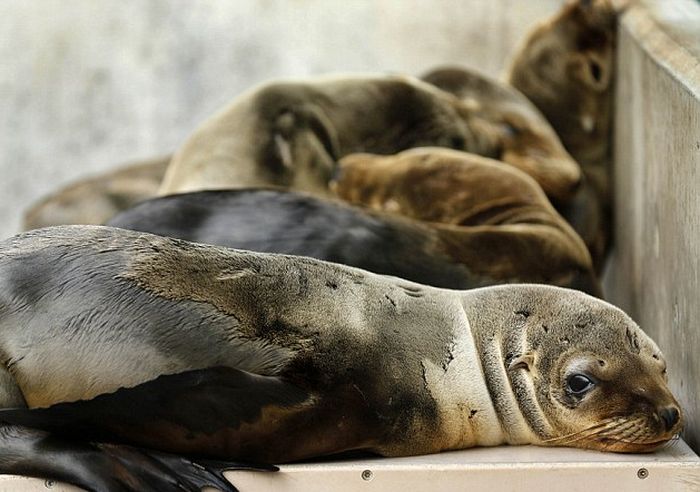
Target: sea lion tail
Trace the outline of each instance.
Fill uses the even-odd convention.
[[[235,492],[239,491],[222,475],[225,470],[249,470],[276,471],[277,467],[251,465],[212,460],[191,460],[180,456],[123,445],[101,444],[74,441],[58,437],[48,432],[15,425],[0,425],[0,473],[24,475],[67,482],[94,492],[156,491],[161,492],[198,492],[204,487],[212,487],[225,492]],[[11,412],[22,412],[22,408]]]

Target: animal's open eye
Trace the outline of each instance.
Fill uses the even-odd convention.
[[[571,394],[575,395],[580,396],[592,389],[595,385],[594,381],[587,376],[582,374],[573,374],[567,378],[566,385],[567,383],[567,389]]]

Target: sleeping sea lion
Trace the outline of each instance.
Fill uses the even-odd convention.
[[[535,159],[526,146],[519,148],[503,145],[512,131],[498,119],[494,119],[432,85],[408,76],[354,76],[350,77],[319,77],[305,81],[280,81],[261,85],[240,96],[229,106],[203,124],[175,155],[168,169],[160,193],[165,194],[206,189],[273,185],[327,196],[327,185],[338,159],[351,153],[364,152],[391,154],[410,148],[422,146],[448,147],[506,160],[538,177],[546,177],[543,183],[555,196],[568,197],[580,182],[581,174],[578,165],[558,148],[553,159],[547,152],[551,149],[543,149]]]
[[[503,131],[501,160],[513,165],[535,178],[550,199],[557,204],[568,203],[576,191],[578,182],[568,189],[561,188],[559,169],[568,169],[573,159],[565,149],[556,133],[542,113],[518,90],[506,84],[472,69],[454,66],[446,66],[434,69],[422,76],[421,79],[455,96],[481,116],[490,121],[498,122]],[[548,165],[542,165],[542,161],[546,161]]]
[[[556,271],[577,264],[586,278],[595,279],[589,253],[579,236],[558,214],[536,182],[524,173],[506,164],[472,154],[439,148],[416,148],[391,156],[353,154],[341,160],[338,173],[330,186],[338,196],[351,203],[380,211],[390,212],[429,222],[431,226],[440,230],[444,241],[452,245],[449,250],[469,264],[480,264],[493,275],[497,269],[519,269],[532,273],[552,268]],[[469,231],[470,243],[465,243],[460,231]]]
[[[230,491],[219,471],[227,465],[216,459],[280,463],[350,450],[365,450],[390,457],[472,447],[527,443],[546,446],[571,446],[617,452],[649,452],[671,439],[683,425],[680,407],[667,387],[665,362],[657,346],[619,309],[580,292],[548,286],[519,285],[457,291],[433,288],[348,267],[305,258],[237,251],[113,228],[90,226],[67,226],[32,231],[0,243],[0,351],[3,355],[0,378],[0,472],[60,479],[93,490],[197,490],[206,483]],[[167,453],[201,457],[194,460]]]
[[[590,249],[597,270],[601,270],[610,245],[612,232],[611,215],[612,91],[613,93],[616,10],[609,0],[575,0],[567,3],[560,12],[540,25],[525,39],[510,65],[507,81],[531,100],[546,117],[557,132],[565,147],[581,166],[584,174],[584,182],[578,195],[559,210],[582,236]]]
[[[510,214],[508,225],[473,221],[469,227],[422,223],[392,214],[362,210],[340,202],[281,190],[244,189],[240,190],[214,190],[167,196],[143,202],[113,218],[107,225],[210,244],[256,251],[300,255],[343,264],[439,287],[463,289],[509,282],[540,282],[575,288],[597,296],[601,296],[601,289],[582,242],[554,220],[547,221],[549,209],[542,209],[537,200],[527,196],[520,202],[514,196],[509,203],[483,200],[481,212],[485,214],[492,210],[502,215]],[[499,182],[504,195],[508,193],[506,182],[517,183],[507,171],[493,173],[493,179]],[[538,213],[544,218],[537,225],[529,222]],[[535,183],[528,178],[527,185],[537,188]],[[520,194],[527,195],[526,188]]]
[[[156,195],[171,156],[168,155],[142,161],[117,168],[111,171],[79,180],[55,191],[30,207],[24,214],[23,228],[26,230],[55,225],[72,224],[102,224],[117,213],[143,200]]]

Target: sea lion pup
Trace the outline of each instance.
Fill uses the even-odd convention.
[[[72,224],[102,224],[117,213],[140,201],[156,195],[171,156],[168,155],[134,163],[104,173],[79,180],[55,191],[30,207],[25,213],[23,226],[25,230],[55,225]]]
[[[352,207],[344,203],[281,190],[246,189],[207,191],[161,197],[143,202],[113,218],[107,225],[157,234],[191,241],[256,251],[300,255],[335,262],[438,287],[464,289],[502,283],[525,282],[548,283],[577,289],[601,297],[601,287],[592,269],[587,255],[578,256],[578,242],[556,227],[524,224],[514,227],[479,227],[444,227],[427,224],[391,214],[372,212]],[[516,214],[525,207],[498,203],[498,212]],[[545,262],[539,256],[543,249],[549,253]]]
[[[428,222],[436,229],[452,254],[468,264],[480,265],[493,276],[498,269],[517,269],[530,275],[548,268],[549,261],[555,261],[554,271],[564,271],[576,266],[592,284],[598,284],[586,246],[577,234],[558,214],[536,182],[526,174],[508,165],[472,154],[440,148],[416,148],[391,156],[353,154],[340,161],[339,170],[331,187],[339,197],[353,204],[368,207],[374,210],[391,212]]]
[[[586,180],[579,194],[569,206],[559,210],[583,237],[592,253],[595,265],[600,269],[610,244],[611,231],[611,157],[612,97],[614,61],[616,12],[609,0],[579,0],[568,3],[560,12],[537,27],[526,39],[515,55],[507,75],[507,81],[531,100],[553,125],[566,148],[581,166]]]
[[[117,229],[91,226],[67,226],[32,231],[0,243],[0,347],[4,363],[1,380],[0,472],[61,479],[92,490],[195,490],[220,478],[221,462],[194,462],[164,453],[205,456],[217,459],[280,463],[351,450],[366,450],[390,457],[480,446],[527,443],[548,446],[572,446],[618,452],[650,451],[671,439],[681,428],[681,410],[667,387],[664,360],[657,346],[619,309],[580,292],[539,285],[502,286],[464,291],[438,289],[307,258],[244,252]]]
[[[560,174],[564,172],[569,172],[576,163],[563,146],[556,133],[542,113],[522,94],[516,89],[504,83],[471,69],[453,66],[445,66],[432,70],[421,77],[421,79],[457,97],[464,103],[472,107],[477,114],[490,121],[500,124],[502,153],[500,159],[524,171],[537,181],[551,200],[558,204],[568,203],[575,193],[580,181],[572,182],[573,186],[568,189],[562,188]]]
[[[203,124],[175,155],[163,182],[161,194],[220,188],[260,186],[280,186],[327,196],[327,185],[338,159],[351,153],[360,152],[391,154],[413,147],[434,146],[454,148],[511,161],[515,166],[527,160],[519,155],[528,149],[509,149],[504,153],[503,140],[506,130],[500,121],[491,121],[451,95],[413,77],[393,76],[320,77],[303,81],[281,81],[261,85],[240,96],[229,106]],[[570,158],[567,166],[559,162],[554,166],[546,159],[526,162],[533,174],[547,176],[546,184],[560,197],[570,194],[582,177],[578,165]]]

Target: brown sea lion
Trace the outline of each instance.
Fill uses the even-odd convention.
[[[514,269],[531,274],[537,271],[576,266],[590,278],[595,278],[589,253],[581,239],[554,209],[537,183],[523,172],[501,162],[462,152],[436,148],[417,148],[392,156],[353,154],[341,160],[338,173],[331,187],[339,197],[353,204],[402,215],[429,222],[439,231],[442,239],[451,246],[449,250],[468,264],[480,265],[484,272],[494,275],[496,271]]]
[[[82,179],[57,190],[33,205],[25,212],[23,227],[26,230],[55,225],[72,224],[102,224],[117,213],[143,200],[156,195],[171,156],[167,155],[134,163],[94,176]]]
[[[244,252],[118,229],[92,226],[69,226],[32,231],[0,243],[0,351],[3,355],[0,382],[0,473],[24,474],[68,481],[94,491],[195,491],[208,484],[231,491],[219,471],[229,465],[213,459],[279,463],[359,449],[393,457],[471,447],[516,444],[580,447],[607,451],[650,452],[676,435],[682,424],[681,409],[666,385],[666,364],[657,346],[619,309],[579,292],[549,286],[517,285],[458,291],[432,288],[347,267],[304,258]],[[166,453],[200,456],[194,460]]]
[[[525,40],[516,52],[507,75],[507,81],[530,99],[552,124],[566,148],[582,167],[585,179],[579,195],[566,207],[559,209],[582,236],[590,249],[597,269],[601,269],[611,241],[611,164],[612,96],[614,73],[615,32],[617,12],[609,0],[577,0],[567,3],[561,11],[537,27]]]
[[[451,95],[417,79],[404,76],[354,76],[350,77],[326,77],[294,82],[275,82],[261,85],[242,95],[229,106],[203,124],[174,156],[161,189],[162,194],[206,189],[273,185],[324,195],[337,160],[350,153],[363,152],[391,154],[413,147],[434,146],[454,148],[505,160],[533,175],[552,195],[565,199],[578,185],[581,175],[578,165],[561,149],[540,148],[535,156],[524,143],[520,146],[506,145],[512,134],[511,127],[489,113],[481,112]]]

